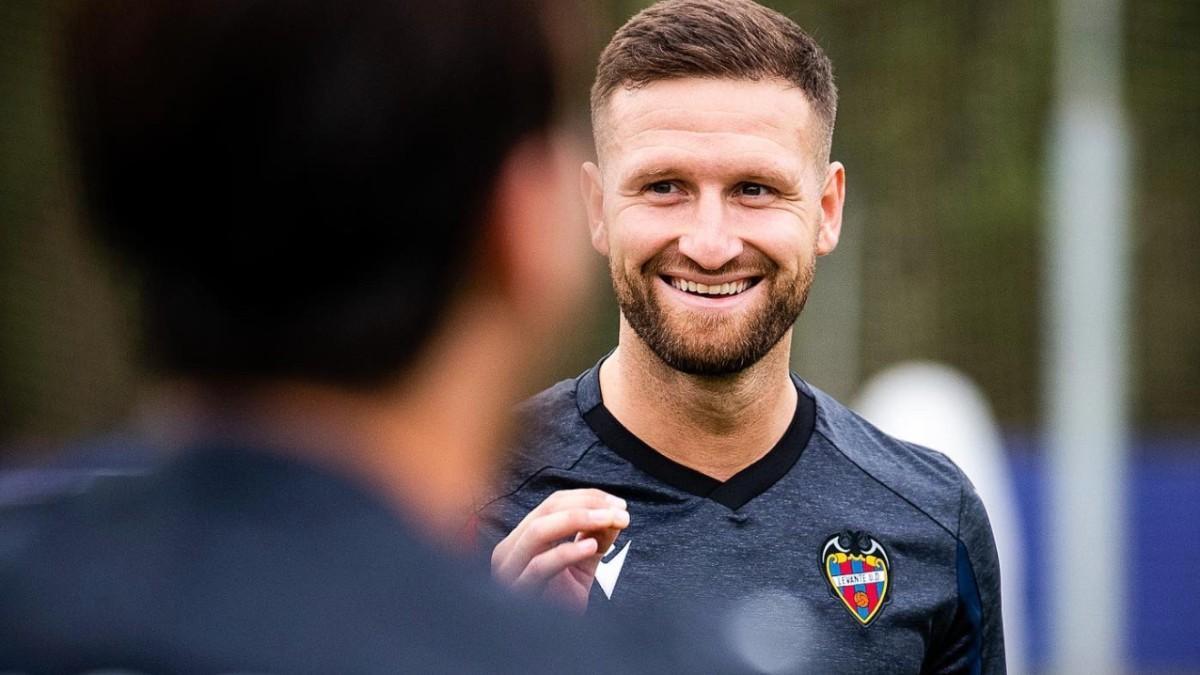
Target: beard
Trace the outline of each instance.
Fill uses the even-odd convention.
[[[815,271],[815,258],[810,259],[793,278],[779,277],[778,267],[759,254],[733,261],[717,272],[749,272],[760,277],[757,285],[765,285],[766,302],[749,313],[704,312],[699,310],[670,310],[664,307],[654,288],[660,269],[680,270],[697,267],[675,252],[663,252],[643,266],[641,276],[629,275],[615,265],[610,266],[613,287],[621,312],[640,339],[668,366],[683,373],[700,376],[723,376],[738,373],[755,364],[774,348],[795,322],[803,310]]]

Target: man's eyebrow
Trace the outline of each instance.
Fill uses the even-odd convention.
[[[679,171],[669,165],[652,165],[654,166],[636,167],[627,173],[623,178],[622,182],[627,184],[637,182],[650,182],[661,179],[665,176],[678,175]]]
[[[789,186],[797,181],[798,177],[783,167],[757,164],[743,170],[739,169],[729,169],[721,172],[731,176],[736,176],[737,180],[783,186]],[[678,176],[688,173],[671,164],[663,163],[635,167],[622,177],[621,184],[642,183],[653,182],[668,177]]]
[[[789,185],[797,181],[797,177],[782,168],[770,167],[756,167],[755,169],[744,174],[744,179],[748,182],[756,182],[775,185]]]

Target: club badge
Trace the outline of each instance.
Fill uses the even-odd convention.
[[[891,563],[883,546],[867,533],[846,531],[831,536],[824,545],[821,555],[823,572],[832,592],[861,625],[867,626],[877,617],[888,599],[891,581]]]

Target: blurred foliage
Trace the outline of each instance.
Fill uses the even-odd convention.
[[[1200,3],[1183,0],[1175,2],[1130,2],[1127,7],[1126,88],[1137,152],[1133,172],[1135,183],[1131,228],[1135,250],[1134,268],[1137,286],[1133,289],[1134,373],[1136,379],[1136,419],[1145,426],[1195,430],[1200,424],[1200,200],[1198,160],[1200,153]]]
[[[0,3],[0,443],[50,444],[81,433],[104,429],[127,413],[134,399],[135,374],[131,354],[133,334],[126,321],[128,301],[122,299],[113,278],[81,232],[71,192],[53,74],[55,29],[60,3],[41,0],[17,0]]]
[[[823,44],[833,60],[841,94],[834,153],[849,168],[846,228],[839,252],[821,262],[812,299],[797,333],[795,367],[815,384],[847,398],[867,376],[901,359],[944,360],[982,384],[1003,425],[1031,430],[1041,422],[1042,261],[1047,123],[1053,99],[1053,4],[1044,0],[908,0],[896,3],[859,0],[768,1],[797,20]],[[55,4],[34,0],[0,2],[0,332],[0,443],[37,438],[53,440],[104,429],[129,410],[137,387],[127,298],[78,231],[51,76]],[[1200,197],[1193,165],[1200,143],[1200,4],[1184,0],[1126,1],[1125,88],[1134,149],[1132,369],[1135,422],[1141,430],[1200,431]],[[586,26],[568,50],[581,58],[568,71],[570,117],[584,121],[591,63],[613,29],[647,2],[582,2]],[[595,301],[581,309],[568,349],[553,368],[555,377],[569,376],[592,363],[616,342],[616,312],[598,256]]]

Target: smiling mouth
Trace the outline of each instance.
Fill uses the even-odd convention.
[[[709,297],[739,295],[758,283],[759,278],[747,278],[725,283],[711,284],[699,283],[677,277],[662,276],[663,280],[676,289],[694,295]]]

